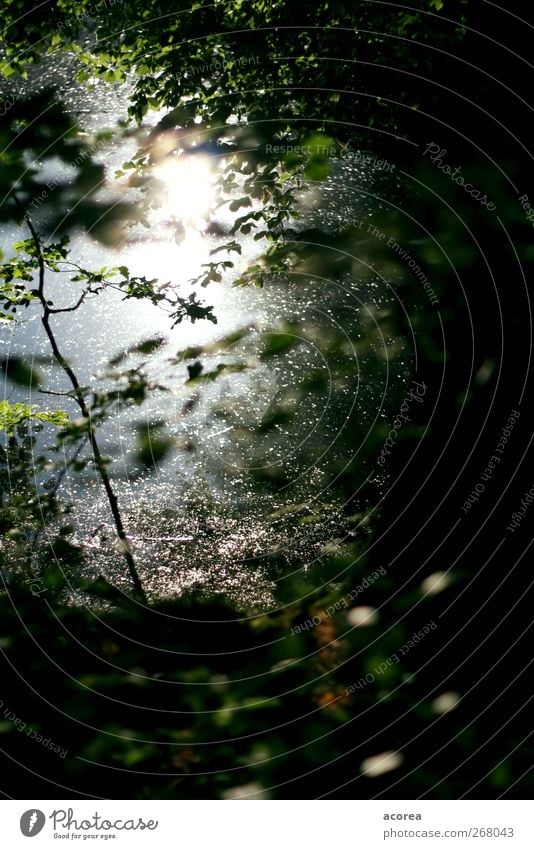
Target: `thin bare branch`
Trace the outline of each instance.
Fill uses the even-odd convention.
[[[43,326],[49,340],[54,357],[69,379],[73,389],[73,399],[79,407],[83,417],[90,422],[91,418],[91,412],[86,402],[83,390],[74,371],[61,352],[50,323],[50,317],[55,311],[49,305],[45,296],[45,278],[46,266],[42,251],[40,239],[31,219],[18,198],[14,196],[16,204],[22,211],[36,248],[39,273],[38,295],[43,311],[41,318]],[[117,498],[107,471],[103,457],[93,428],[89,424],[88,438],[92,448],[96,467],[105,490],[113,518],[117,535],[133,582],[136,594],[142,602],[146,604],[146,596],[137,569],[128,538],[126,534]]]

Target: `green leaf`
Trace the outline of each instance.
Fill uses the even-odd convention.
[[[267,417],[263,419],[257,429],[258,433],[266,433],[278,426],[288,425],[294,419],[294,412],[286,409],[280,408]]]
[[[66,411],[58,410],[51,411],[35,411],[31,413],[31,418],[34,418],[40,421],[52,424],[57,427],[63,428],[66,427],[70,420],[69,415]]]
[[[233,212],[237,211],[243,207],[250,207],[252,204],[250,197],[245,196],[231,202],[229,205],[229,209]]]
[[[40,376],[33,368],[18,357],[3,358],[0,362],[0,368],[10,381],[18,385],[30,388],[40,386],[41,382]]]
[[[13,434],[16,427],[26,421],[33,419],[52,424],[58,427],[65,427],[69,421],[68,413],[62,410],[44,411],[40,411],[33,405],[28,405],[20,403],[11,404],[9,401],[0,401],[0,429],[5,431],[9,436]]]
[[[330,172],[330,163],[325,159],[318,157],[312,159],[305,169],[304,176],[309,180],[313,182],[322,182],[327,178]]]
[[[203,372],[203,367],[201,363],[197,361],[192,364],[187,366],[189,377],[189,381],[193,380],[199,376]]]
[[[240,373],[246,370],[249,366],[245,363],[235,363],[227,364],[221,363],[214,369],[208,372],[202,372],[203,366],[199,363],[195,363],[191,366],[187,367],[190,374],[189,378],[186,382],[187,385],[193,385],[202,382],[210,382],[214,381],[224,373]],[[200,371],[194,368],[200,366]],[[195,376],[190,376],[194,373]]]
[[[301,340],[290,332],[270,332],[263,335],[264,344],[263,349],[260,355],[262,359],[266,359],[284,352],[298,344]]]
[[[150,354],[161,347],[165,342],[165,337],[159,336],[145,340],[132,348],[130,350],[135,353],[140,353],[144,355]]]

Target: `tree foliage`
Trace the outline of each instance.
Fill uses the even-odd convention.
[[[531,230],[515,191],[530,175],[524,149],[524,33],[496,7],[457,0],[422,0],[400,8],[376,3],[196,2],[102,2],[59,0],[52,14],[46,5],[5,0],[3,74],[9,85],[46,55],[70,50],[80,84],[132,82],[128,124],[112,131],[111,138],[135,137],[138,150],[115,175],[131,200],[112,203],[99,198],[104,172],[96,153],[111,135],[84,136],[56,93],[14,101],[0,130],[0,221],[38,227],[2,256],[0,294],[6,324],[36,308],[51,323],[56,313],[83,310],[86,301],[113,293],[163,309],[172,324],[218,317],[202,294],[236,272],[243,236],[255,239],[262,249],[233,282],[263,289],[308,273],[332,285],[352,274],[384,273],[394,292],[387,310],[366,303],[349,335],[308,322],[306,342],[321,337],[339,404],[355,383],[354,354],[366,357],[367,381],[408,349],[416,376],[428,389],[424,405],[413,402],[408,425],[397,431],[386,418],[368,430],[357,409],[347,418],[324,466],[325,479],[343,508],[313,565],[301,561],[289,576],[281,553],[270,553],[266,568],[276,584],[276,610],[257,614],[193,592],[142,607],[106,579],[84,578],[84,552],[61,502],[58,454],[67,452],[67,468],[84,473],[100,427],[125,407],[141,408],[154,392],[170,388],[149,375],[146,362],[161,349],[160,337],[140,341],[111,360],[98,389],[72,382],[61,403],[72,415],[25,402],[2,401],[0,422],[7,435],[0,463],[3,576],[1,645],[9,660],[5,681],[15,712],[68,748],[68,761],[46,764],[13,725],[0,724],[16,761],[13,793],[27,794],[27,768],[34,770],[33,795],[57,794],[57,784],[76,794],[118,795],[113,768],[122,770],[121,796],[161,798],[231,797],[239,787],[281,798],[322,795],[401,798],[516,795],[533,786],[524,712],[510,726],[507,705],[522,698],[525,578],[502,581],[517,552],[512,538],[497,557],[493,534],[475,532],[458,508],[495,448],[495,434],[522,400],[531,347],[517,315],[529,305],[523,274],[533,261]],[[79,226],[106,244],[118,245],[132,227],[151,227],[163,144],[167,158],[205,151],[222,162],[207,234],[222,237],[184,297],[168,281],[131,275],[126,265],[88,269],[72,261],[67,235]],[[214,381],[238,378],[251,368],[283,362],[299,346],[290,323],[260,332],[249,326],[207,344],[181,346],[169,363],[192,392],[184,417]],[[364,148],[396,163],[395,177],[368,213],[369,186],[360,190],[361,215],[379,236],[350,219],[343,228],[301,221],[302,198],[331,175],[342,152]],[[301,373],[259,422],[241,429],[249,440],[265,441],[289,424],[305,394],[325,392],[321,373]],[[472,182],[496,199],[497,215],[482,207],[422,153],[436,137]],[[133,432],[140,464],[147,475],[177,447],[158,421],[153,442],[142,425]],[[489,517],[494,528],[514,509],[521,482],[505,476],[503,463]],[[402,751],[400,770],[372,779],[361,772],[364,759],[383,751]],[[40,379],[29,364],[5,360],[2,367],[9,385],[30,390]],[[251,470],[252,486],[280,495],[288,484],[283,468]],[[289,509],[293,532],[324,517],[290,504],[277,508],[276,521]],[[438,309],[406,274],[406,256],[429,276]],[[35,428],[58,427],[49,456],[33,457]],[[58,304],[49,281],[64,272],[72,285],[72,302]],[[504,646],[493,633],[513,610],[518,640]],[[58,157],[70,179],[45,184],[42,168]],[[500,38],[509,46],[499,79],[490,72]],[[510,361],[502,357],[503,311],[512,335]],[[476,72],[468,70],[482,38],[485,56]],[[98,453],[92,465],[105,476],[110,461]],[[214,219],[221,208],[233,217],[225,229]],[[523,446],[519,437],[508,456],[518,463]],[[390,457],[383,449],[392,432],[399,438]],[[444,683],[452,709],[439,712]],[[376,467],[376,457],[388,456],[388,471]],[[55,358],[68,375],[68,353]],[[412,642],[401,664],[391,658]],[[40,544],[44,504],[47,539]],[[383,497],[385,476],[396,483]],[[127,531],[117,526],[127,555]],[[58,665],[46,663],[43,646]]]

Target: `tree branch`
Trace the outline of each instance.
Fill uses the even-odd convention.
[[[41,320],[49,341],[54,357],[69,379],[74,391],[73,398],[78,405],[83,416],[88,422],[88,438],[92,448],[96,466],[105,490],[119,540],[136,593],[140,601],[146,604],[146,597],[125,530],[117,498],[107,471],[94,430],[91,423],[91,413],[86,403],[83,391],[75,373],[61,352],[50,323],[50,316],[55,313],[65,311],[72,311],[73,307],[66,310],[54,310],[49,307],[44,294],[46,265],[42,252],[40,238],[28,214],[18,198],[14,196],[17,204],[24,214],[24,218],[36,247],[39,272],[38,295],[43,311]]]

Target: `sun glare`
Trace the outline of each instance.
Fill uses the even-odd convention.
[[[214,193],[213,187],[214,177],[209,157],[197,154],[168,157],[154,168],[155,177],[164,184],[166,195],[165,212],[186,224],[197,229],[204,229]]]

